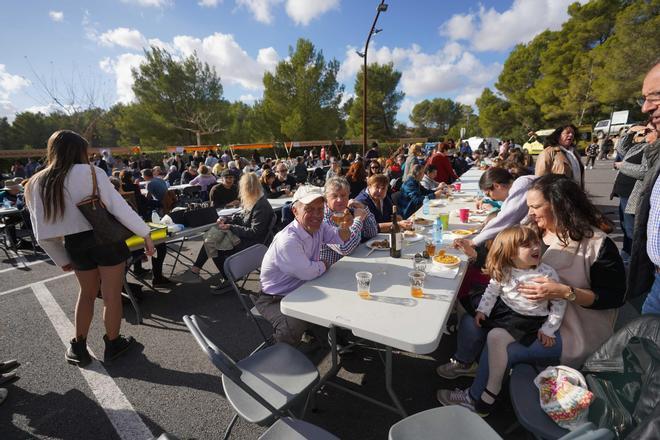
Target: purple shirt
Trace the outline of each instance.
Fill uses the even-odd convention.
[[[320,229],[311,235],[295,220],[276,235],[265,255],[262,263],[260,280],[263,293],[274,295],[285,295],[299,287],[307,281],[318,277],[326,271],[325,264],[320,259],[321,244],[343,244],[337,229],[324,222],[321,225]]]

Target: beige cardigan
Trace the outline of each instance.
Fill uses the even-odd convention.
[[[596,310],[579,306],[569,301],[560,329],[562,344],[561,363],[578,369],[589,356],[612,335],[615,321],[617,316],[617,309]],[[544,242],[549,246],[543,255],[542,261],[554,268],[557,272],[561,282],[576,288],[590,289],[591,284],[590,271],[592,265],[596,260],[603,241],[608,236],[603,232],[595,228],[593,237],[584,239],[580,242],[570,241],[567,247],[563,246],[555,234],[547,232],[544,237]]]

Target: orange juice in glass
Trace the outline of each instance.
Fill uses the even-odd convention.
[[[425,250],[427,254],[431,257],[435,256],[436,248],[435,243],[432,239],[428,238],[425,242]]]
[[[425,272],[419,271],[409,271],[409,276],[411,291],[411,296],[417,298],[422,298],[424,294],[423,289],[424,285],[424,281],[426,276]]]
[[[363,299],[371,299],[370,290],[370,286],[372,278],[372,273],[364,271],[356,272],[357,288],[357,292],[359,297]]]

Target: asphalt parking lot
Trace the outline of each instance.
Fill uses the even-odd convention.
[[[128,354],[110,366],[95,362],[83,371],[64,362],[65,345],[72,336],[77,286],[75,277],[27,251],[19,261],[0,253],[0,360],[19,359],[18,381],[8,386],[9,396],[0,407],[0,439],[48,438],[69,439],[139,439],[157,437],[164,431],[182,439],[218,439],[234,413],[224,397],[219,373],[196,344],[183,323],[182,315],[195,314],[210,321],[214,338],[237,358],[248,355],[261,341],[252,323],[244,314],[235,294],[214,295],[208,284],[181,285],[155,292],[145,290],[140,305],[144,314],[144,324],[137,325],[132,307],[126,302],[122,333],[134,336],[139,343]],[[391,425],[399,419],[395,414],[328,386],[317,398],[317,409],[306,419],[345,439],[385,439]],[[408,412],[413,413],[436,406],[435,389],[445,386],[467,386],[470,380],[444,381],[435,375],[435,367],[454,353],[455,335],[443,339],[437,351],[424,357],[397,352],[394,358],[394,386]],[[385,401],[384,372],[378,350],[358,349],[345,359],[345,370],[339,375],[340,382]],[[597,205],[616,217],[616,199],[610,202],[609,194],[614,177],[610,162],[599,161],[596,169],[587,171],[588,189]],[[521,430],[506,432],[516,418],[507,404],[486,420],[506,438],[526,438]],[[103,355],[102,303],[99,299],[88,342],[94,354]],[[233,430],[232,439],[256,439],[265,429],[240,420]],[[322,349],[309,353],[322,372],[329,367],[328,353]],[[189,243],[185,253],[193,258],[200,245],[199,241]],[[169,274],[173,260],[167,257],[164,273]],[[257,288],[254,279],[245,286],[249,291]]]

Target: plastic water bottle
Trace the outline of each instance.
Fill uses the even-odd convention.
[[[442,246],[443,240],[443,225],[441,220],[440,217],[436,217],[433,227],[433,241],[436,247],[436,249],[438,249]]]
[[[3,207],[6,209],[10,209],[11,207],[11,203],[9,199],[5,198],[3,201]]]
[[[161,221],[160,217],[156,211],[154,210],[153,209],[151,216],[151,222],[154,223],[159,224]]]
[[[428,196],[425,196],[424,200],[423,201],[423,213],[424,215],[428,215],[430,212],[430,200]]]

